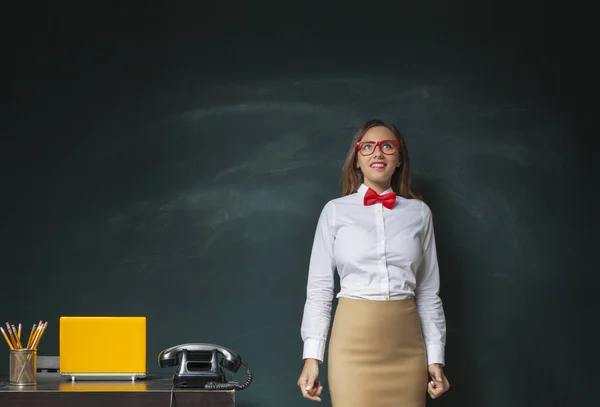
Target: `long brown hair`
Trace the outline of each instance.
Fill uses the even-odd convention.
[[[363,174],[356,166],[357,152],[356,145],[368,130],[374,127],[381,126],[385,127],[391,131],[399,142],[400,146],[399,152],[400,156],[400,167],[397,168],[392,176],[391,183],[391,187],[396,194],[408,199],[421,199],[420,195],[411,190],[411,174],[409,157],[405,141],[399,130],[393,124],[377,119],[366,121],[356,132],[353,138],[342,169],[341,192],[342,196],[348,195],[355,192],[363,181]]]

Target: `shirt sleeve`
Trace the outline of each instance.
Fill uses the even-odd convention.
[[[335,207],[330,201],[323,209],[317,223],[308,270],[307,294],[301,328],[301,336],[304,344],[303,359],[313,358],[323,362],[328,332],[330,325],[334,285],[334,276],[335,264],[333,252],[333,243],[334,239],[333,228],[335,217]]]
[[[428,364],[436,363],[445,364],[446,321],[442,301],[439,295],[440,280],[433,222],[431,212],[428,206],[424,204],[423,215],[424,228],[422,241],[423,249],[423,256],[417,272],[415,295],[417,310],[421,323],[426,348]]]

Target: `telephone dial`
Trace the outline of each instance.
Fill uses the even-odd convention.
[[[158,360],[160,367],[168,367],[177,366],[177,370],[173,376],[173,383],[175,387],[185,387],[204,388],[210,390],[243,390],[250,386],[252,379],[252,374],[248,366],[239,355],[231,350],[221,346],[204,343],[187,343],[167,348],[159,353]],[[247,378],[245,383],[229,382],[227,376],[238,371],[242,364],[247,368]]]

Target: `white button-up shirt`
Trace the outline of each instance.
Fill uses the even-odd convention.
[[[343,297],[385,301],[414,297],[423,333],[428,363],[444,363],[444,353],[446,334],[446,323],[442,302],[439,296],[439,273],[433,224],[431,211],[425,203],[416,199],[406,199],[398,196],[393,208],[389,210],[380,203],[364,206],[363,199],[368,188],[363,183],[356,193],[331,200],[324,206],[317,223],[308,272],[307,295],[301,329],[301,335],[304,342],[303,357],[323,361],[330,324],[334,285],[334,271],[338,272],[340,279],[340,291],[336,297]]]

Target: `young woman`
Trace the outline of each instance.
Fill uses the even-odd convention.
[[[331,399],[333,407],[425,407],[426,392],[434,399],[449,389],[449,383],[443,371],[446,330],[445,316],[439,293],[439,274],[431,209],[410,190],[411,175],[408,154],[404,140],[394,125],[373,119],[365,124],[356,132],[345,162],[342,175],[342,197],[331,200],[324,206],[318,221],[308,271],[307,295],[301,329],[304,365],[297,383],[304,397],[319,402],[323,387],[318,380],[319,366],[323,361],[330,324],[334,285],[334,271],[340,275],[340,292],[328,350],[328,379]]]

